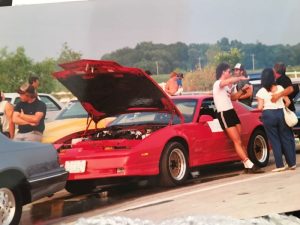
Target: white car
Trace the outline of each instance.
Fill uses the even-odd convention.
[[[60,113],[61,112],[64,106],[60,101],[50,94],[40,93],[38,93],[38,98],[46,104],[47,110],[45,121],[45,122],[49,122],[55,119],[59,112]],[[18,93],[5,93],[5,100],[9,101],[10,102],[15,106],[20,100],[19,95]]]

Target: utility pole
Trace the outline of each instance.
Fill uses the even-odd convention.
[[[201,66],[201,57],[199,55],[199,69],[201,70],[202,69]]]
[[[254,72],[255,69],[255,54],[251,54],[252,58],[252,66]]]
[[[157,76],[159,74],[158,63],[158,61],[156,61],[156,66]]]

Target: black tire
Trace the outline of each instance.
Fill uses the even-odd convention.
[[[0,224],[5,225],[17,225],[19,224],[22,212],[22,205],[23,207],[21,195],[18,189],[13,189],[4,185],[0,185],[0,213],[2,221],[0,219]]]
[[[159,174],[160,181],[160,185],[169,187],[179,185],[183,183],[187,179],[189,172],[189,168],[188,161],[187,152],[183,145],[178,142],[171,142],[166,145],[162,154],[160,162],[160,176]]]
[[[92,192],[95,188],[95,186],[92,181],[86,180],[81,180],[79,181],[67,181],[65,188],[69,193],[76,194],[86,194]]]
[[[250,159],[256,166],[261,167],[266,167],[269,162],[269,157],[270,153],[269,148],[267,137],[264,131],[260,130],[255,130],[251,136],[248,146],[247,152],[248,150],[248,155]]]

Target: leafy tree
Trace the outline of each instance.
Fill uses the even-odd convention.
[[[67,42],[65,42],[62,47],[61,52],[57,60],[57,63],[60,64],[72,61],[81,59],[82,55],[80,52],[77,52],[73,50],[68,46]]]
[[[224,37],[219,41],[217,41],[217,45],[221,50],[222,51],[226,52],[229,51],[230,51],[231,47],[230,42],[229,44],[229,39]]]
[[[55,70],[57,66],[56,60],[49,58],[35,64],[34,64],[32,69],[34,74],[38,76],[40,81],[40,86],[38,91],[41,92],[46,93],[50,93],[54,91],[57,91],[58,83],[58,81],[57,80],[53,78],[52,74]]]
[[[1,57],[0,65],[0,69],[1,89],[5,92],[15,92],[19,86],[23,83],[27,82],[29,71],[30,73],[33,63],[33,62],[30,58],[26,56],[24,47],[18,47],[15,53],[8,53],[6,49],[2,49],[0,59]]]
[[[35,75],[39,77],[40,83],[39,92],[43,92],[48,93],[59,90],[64,89],[53,77],[52,74],[57,68],[58,63],[61,63],[75,60],[80,59],[81,53],[76,52],[68,47],[67,43],[64,43],[61,53],[57,61],[55,59],[49,58],[42,61],[36,63],[30,58],[26,55],[24,47],[18,47],[15,52],[8,52],[7,48],[0,49],[0,89],[6,92],[15,92],[20,85],[28,81],[29,75]]]
[[[234,66],[236,63],[241,62],[241,57],[242,55],[239,49],[235,48],[231,48],[228,52],[223,51],[218,53],[217,54],[215,57],[215,62],[214,64],[216,65],[222,62],[226,62],[230,64],[232,66]]]

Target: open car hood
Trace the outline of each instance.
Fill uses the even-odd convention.
[[[57,72],[53,74],[62,84],[75,95],[95,122],[97,122],[103,118],[131,112],[152,111],[164,111],[177,114],[183,121],[183,116],[176,107],[168,96],[154,80],[141,69],[135,68],[124,67],[113,61],[91,60],[80,60],[60,65],[64,70]]]

